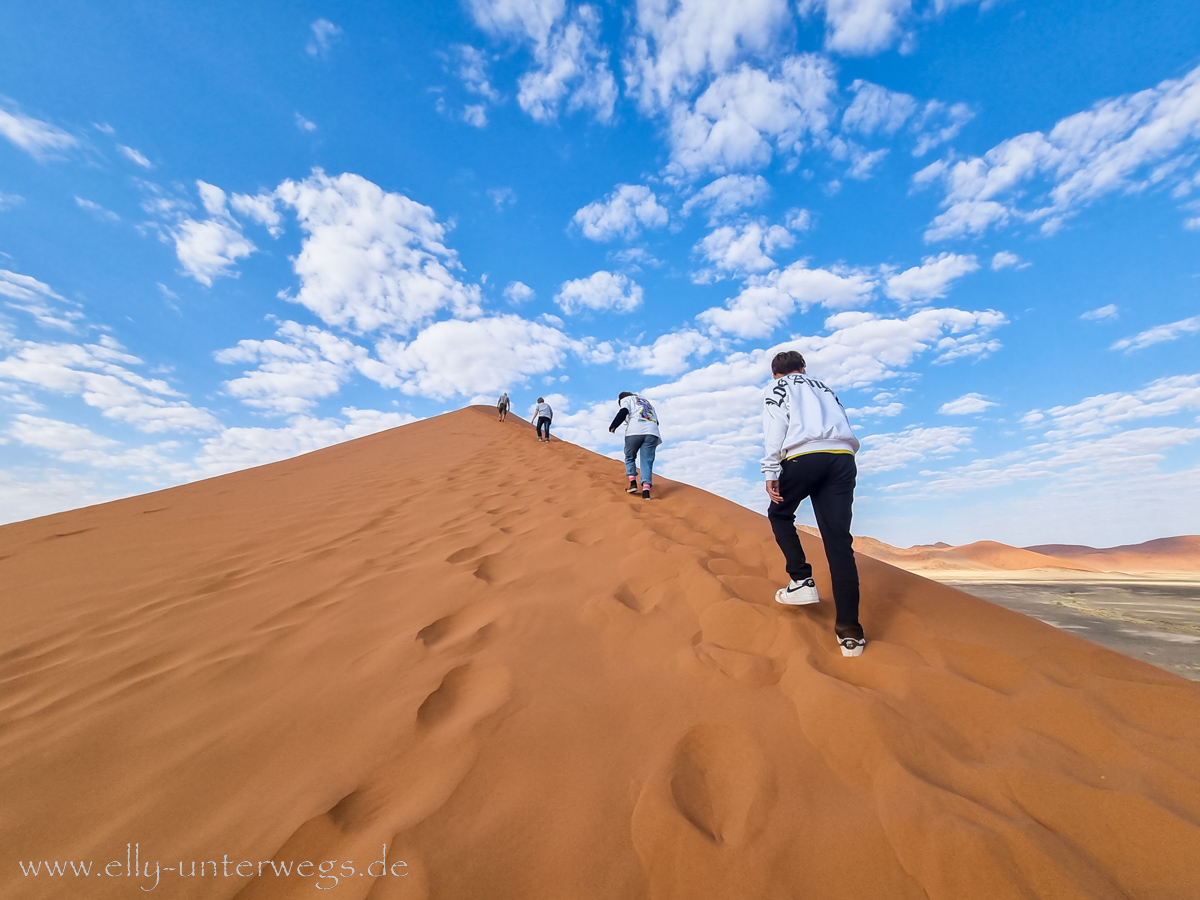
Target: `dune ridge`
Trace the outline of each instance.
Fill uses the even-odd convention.
[[[784,573],[765,518],[714,496],[664,479],[653,502],[624,494],[621,465],[568,443],[537,444],[530,425],[473,407],[293,459],[181,487],[0,528],[0,573],[7,624],[0,638],[0,847],[0,894],[6,897],[129,897],[129,877],[91,877],[85,886],[22,875],[16,860],[123,859],[128,841],[159,860],[377,860],[383,843],[406,875],[341,878],[333,895],[351,898],[946,898],[1191,898],[1200,874],[1200,686],[861,554],[866,654],[843,660],[832,639],[832,604],[792,611],[771,602]],[[163,878],[170,897],[312,897],[313,878],[271,876]],[[802,535],[824,597],[830,586],[819,542]]]

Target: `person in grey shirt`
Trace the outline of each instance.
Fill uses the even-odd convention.
[[[539,442],[540,441],[550,442],[550,427],[553,415],[553,412],[550,406],[543,397],[539,397],[534,414],[531,420],[535,422]]]

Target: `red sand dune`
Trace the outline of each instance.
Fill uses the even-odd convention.
[[[935,572],[939,570],[968,571],[995,571],[999,572],[1047,569],[1064,569],[1082,572],[1097,571],[1081,560],[1059,558],[1044,552],[1035,552],[1034,548],[1018,548],[994,541],[980,541],[965,545],[954,546],[943,543],[902,548],[895,547],[869,537],[855,537],[855,547],[857,551],[876,559],[910,570]],[[809,529],[812,534],[817,533],[815,529]]]
[[[1100,571],[1118,571],[1139,574],[1182,572],[1200,573],[1200,535],[1184,535],[1153,540],[1138,544],[1099,549],[1085,546],[1056,544],[1030,547],[1025,549],[1088,565]]]
[[[860,556],[868,647],[860,659],[842,659],[832,639],[832,605],[788,611],[771,600],[784,574],[764,518],[697,489],[663,481],[655,501],[625,495],[619,464],[567,443],[537,444],[529,425],[471,408],[250,471],[0,528],[0,569],[5,625],[0,638],[0,847],[0,897],[131,898],[155,878],[126,876],[126,842],[160,865],[158,892],[171,898],[313,898],[317,869],[275,876],[271,863],[336,860],[338,898],[935,898],[1195,898],[1200,880],[1200,686],[941,585]],[[98,860],[92,877],[23,875],[17,861]],[[177,864],[226,858],[229,874],[179,878]],[[823,594],[830,589],[818,542],[805,538]],[[359,875],[387,843],[389,871],[383,878]]]

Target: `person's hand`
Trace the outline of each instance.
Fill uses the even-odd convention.
[[[610,427],[609,432],[610,434],[615,432],[615,429],[611,428]]]
[[[782,503],[783,499],[779,489],[779,480],[768,480],[766,483],[766,490],[771,500],[776,503]]]

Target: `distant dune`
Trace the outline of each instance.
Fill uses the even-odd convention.
[[[1192,535],[1154,540],[1141,544],[1103,549],[1074,545],[1049,544],[1019,548],[992,541],[983,541],[957,546],[942,543],[899,548],[868,537],[855,537],[855,548],[860,552],[899,567],[936,578],[1004,576],[1011,577],[1017,573],[1026,573],[1031,577],[1057,578],[1128,575],[1137,577],[1158,576],[1181,578],[1200,578],[1200,536]],[[805,529],[815,535],[816,529]]]
[[[765,518],[700,490],[663,480],[653,501],[625,495],[620,464],[567,443],[537,444],[530,425],[474,407],[253,470],[0,528],[0,710],[0,897],[128,899],[159,880],[156,895],[177,899],[313,897],[318,882],[341,898],[591,898],[985,900],[996,898],[1195,900],[1200,867],[1200,686],[861,554],[866,653],[844,660],[833,643],[829,577],[818,540],[803,536],[824,601],[816,608],[785,610],[771,600],[785,576]],[[1042,564],[1046,554],[984,543],[930,557],[979,566]],[[91,876],[45,875],[43,861],[93,861]],[[133,861],[161,866],[133,878]],[[205,875],[179,877],[195,861]]]

